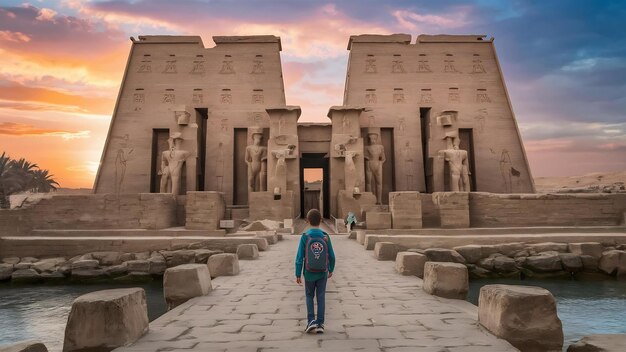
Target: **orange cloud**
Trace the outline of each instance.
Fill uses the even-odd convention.
[[[57,136],[67,140],[79,138],[88,138],[91,131],[80,131],[76,132],[42,128],[38,128],[32,125],[10,122],[2,122],[0,125],[0,134],[15,136],[24,136],[28,135],[31,136],[35,135],[48,136]]]
[[[89,112],[99,114],[111,114],[113,109],[114,101],[110,98],[94,98],[60,92],[51,89],[43,88],[35,88],[15,84],[8,86],[0,86],[0,99],[4,100],[20,102],[35,102],[47,104],[53,110],[65,110],[54,107],[57,106],[65,106],[71,108],[66,110],[73,110],[85,112]],[[41,108],[35,108],[38,110]]]

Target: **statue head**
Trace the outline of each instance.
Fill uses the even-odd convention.
[[[263,137],[264,136],[260,133],[253,133],[252,137],[253,143],[254,145],[259,146],[261,144]]]
[[[453,149],[458,150],[460,145],[460,138],[456,137],[455,139],[454,137],[453,144]]]
[[[182,125],[188,125],[189,123],[191,114],[189,112],[185,111],[175,111],[175,118],[177,122],[177,124]]]
[[[175,132],[171,134],[168,140],[168,143],[170,147],[170,149],[174,149],[178,147],[182,141],[183,140],[182,135],[180,132]]]
[[[369,138],[370,145],[374,145],[377,144],[378,140],[378,134],[376,133],[369,133],[368,136],[368,140]]]

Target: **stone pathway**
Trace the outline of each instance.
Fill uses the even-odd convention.
[[[326,334],[304,334],[306,311],[303,287],[295,284],[294,262],[299,236],[285,236],[285,239],[261,254],[261,259],[253,261],[241,261],[241,272],[238,276],[217,278],[213,282],[214,291],[207,296],[196,298],[167,313],[150,324],[150,332],[133,346],[115,350],[128,352],[141,351],[339,351],[381,351],[390,352],[413,351],[434,351],[493,352],[518,351],[506,342],[489,334],[477,325],[475,308],[467,302],[443,299],[422,292],[420,278],[402,276],[396,273],[392,262],[378,262],[371,253],[345,236],[331,236],[337,259],[335,274],[328,284],[326,299]]]

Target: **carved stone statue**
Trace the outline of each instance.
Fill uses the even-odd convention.
[[[468,156],[467,151],[459,149],[460,141],[458,137],[447,136],[446,139],[447,145],[447,149],[439,152],[440,154],[449,165],[450,181],[450,191],[470,192],[469,176],[470,172],[469,171]]]
[[[344,170],[345,176],[345,189],[348,193],[353,196],[357,181],[357,174],[356,167],[354,163],[354,158],[359,154],[355,151],[348,151],[350,150],[344,152],[345,160]]]
[[[180,150],[180,144],[183,140],[180,132],[175,132],[169,137],[168,142],[170,149],[162,153],[161,158],[161,167],[158,173],[161,177],[160,188],[160,193],[171,193],[175,195],[180,195],[182,168],[186,160],[191,155],[190,151]]]
[[[284,149],[282,150],[276,150],[272,151],[272,155],[277,159],[274,172],[274,183],[278,189],[274,189],[274,193],[284,193],[287,189],[287,168],[285,160],[286,156],[290,153],[290,149]]]
[[[382,200],[383,174],[383,164],[386,160],[384,148],[378,141],[379,135],[376,133],[368,133],[369,145],[365,148],[366,152],[364,158],[366,161],[366,184],[371,186],[371,191],[376,195],[377,204],[381,204]]]
[[[246,147],[245,160],[248,167],[248,191],[253,192],[264,191],[266,187],[266,175],[267,147],[261,145],[263,137],[262,132],[254,132],[252,135],[253,144]]]

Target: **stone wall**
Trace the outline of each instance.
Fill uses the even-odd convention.
[[[170,194],[125,194],[121,195],[107,194],[92,194],[88,195],[57,195],[49,199],[43,199],[29,208],[6,210],[0,211],[0,222],[2,226],[2,235],[6,236],[27,234],[33,229],[158,229],[176,226],[176,198]]]
[[[624,224],[624,213],[626,209],[626,194],[499,194],[476,192],[470,194],[469,198],[471,227],[512,227],[543,226],[607,226]]]
[[[195,191],[193,192],[188,192],[186,198],[186,208],[185,212],[186,216],[186,221],[185,225],[187,229],[202,230],[214,230],[219,229],[219,221],[224,219],[225,207],[223,196],[223,193],[217,192],[207,192]]]

